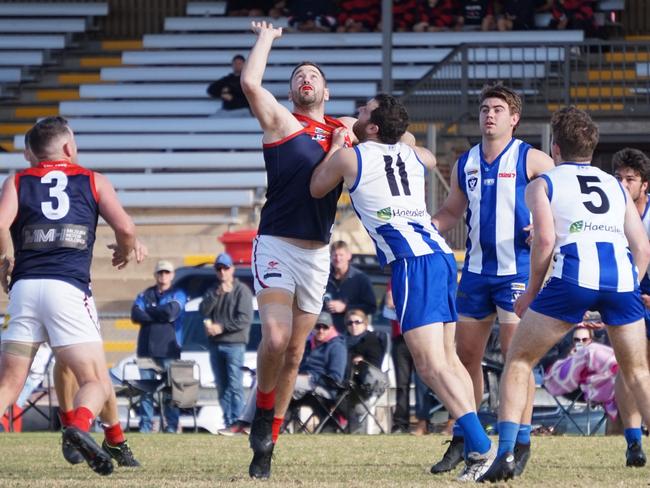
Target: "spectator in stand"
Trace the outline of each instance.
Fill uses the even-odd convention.
[[[418,9],[418,0],[393,0],[393,5],[392,9],[393,15],[393,30],[397,32],[408,32],[412,31],[414,26],[418,19],[417,13]]]
[[[224,435],[230,435],[239,432],[239,426],[235,425],[244,405],[243,370],[245,349],[249,339],[250,329],[253,317],[252,293],[247,286],[234,277],[235,267],[231,256],[225,252],[217,257],[214,266],[217,277],[217,286],[204,294],[199,310],[204,318],[205,331],[209,339],[210,361],[218,392],[219,400],[223,413],[225,429],[218,432]]]
[[[381,7],[380,0],[341,0],[339,7],[338,25],[337,32],[369,32],[376,31],[379,25],[381,14]]]
[[[224,117],[247,117],[251,116],[249,103],[243,92],[240,82],[240,78],[241,72],[245,63],[245,59],[242,55],[236,54],[232,60],[232,66],[233,72],[210,84],[207,89],[207,93],[212,97],[222,100],[222,108],[216,112],[215,116]]]
[[[535,8],[537,4],[537,0],[502,0],[502,9],[500,13],[497,17],[497,27],[499,31],[520,30],[531,30],[535,28]]]
[[[368,276],[360,270],[350,264],[352,255],[346,242],[342,241],[336,241],[330,246],[331,268],[324,298],[324,309],[332,315],[338,333],[345,333],[344,319],[346,311],[353,309],[361,309],[366,315],[372,315],[376,310],[376,299],[372,285]]]
[[[587,36],[591,36],[595,34],[596,30],[592,0],[552,0],[551,9],[552,19],[548,27],[559,30],[572,29],[583,30]]]
[[[420,0],[418,3],[418,19],[412,30],[418,32],[433,32],[451,29],[455,25],[459,12],[459,6],[457,0]]]
[[[170,261],[162,260],[157,263],[154,271],[155,285],[148,288],[137,296],[131,311],[131,320],[140,325],[137,342],[137,357],[142,358],[150,358],[159,370],[167,370],[172,360],[180,358],[180,347],[182,343],[182,318],[187,297],[183,291],[172,286],[174,275],[174,266]],[[153,404],[153,393],[141,394],[140,423],[140,432],[152,432]],[[179,423],[179,411],[168,398],[165,404],[164,415],[166,422],[165,432],[173,433],[177,431]],[[148,368],[140,371],[142,378],[146,379],[151,377],[152,370]]]
[[[489,31],[496,29],[496,24],[494,14],[494,0],[461,0],[460,16],[457,18],[456,29],[475,30]]]
[[[229,0],[227,3],[226,15],[230,16],[251,17],[261,17],[265,16],[278,17],[281,13],[281,8],[279,8],[278,3],[283,3],[276,0]]]
[[[289,26],[294,29],[301,32],[329,32],[334,31],[337,25],[336,14],[336,6],[333,0],[289,0],[287,4],[287,8],[289,19]]]

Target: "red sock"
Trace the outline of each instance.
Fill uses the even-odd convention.
[[[73,412],[74,417],[70,423],[70,426],[74,426],[85,432],[89,431],[94,419],[94,414],[87,408],[82,406],[75,409]]]
[[[272,440],[274,444],[277,442],[278,436],[279,438],[281,428],[284,421],[284,417],[275,417],[273,418],[272,427]]]
[[[72,410],[68,411],[64,411],[60,410],[59,413],[60,420],[63,427],[67,427],[71,425],[74,418],[74,411]]]
[[[106,441],[112,446],[122,443],[126,440],[123,431],[119,422],[118,421],[115,425],[103,427]]]
[[[256,406],[259,408],[269,410],[274,408],[275,402],[275,389],[274,389],[267,393],[262,392],[258,387],[256,398]]]

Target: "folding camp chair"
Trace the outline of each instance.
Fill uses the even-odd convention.
[[[172,361],[167,372],[167,384],[168,392],[171,396],[171,403],[181,409],[188,409],[192,411],[194,426],[194,432],[198,432],[196,410],[199,397],[200,377],[199,365],[194,360],[176,360]]]
[[[583,392],[579,390],[567,395],[552,395],[549,391],[549,394],[558,406],[555,414],[558,417],[550,429],[556,431],[561,424],[565,421],[573,425],[580,434],[584,436],[590,436],[596,434],[607,420],[607,414],[600,404],[594,403],[585,398]],[[592,414],[596,413],[598,419],[592,428]],[[585,423],[579,422],[579,417],[586,417]],[[543,384],[543,388],[548,392],[547,388]]]
[[[129,419],[133,408],[138,406],[140,401],[139,397],[144,393],[153,394],[158,406],[161,420],[161,424],[164,423],[163,406],[163,391],[166,386],[167,376],[166,372],[161,368],[152,360],[148,358],[137,358],[130,362],[124,362],[122,370],[122,384],[125,388],[124,392],[128,399],[128,414],[126,426],[126,431],[130,431],[130,424]],[[144,371],[148,372],[142,378],[140,374]],[[164,430],[164,425],[161,425],[161,430]],[[126,373],[128,369],[130,374]]]

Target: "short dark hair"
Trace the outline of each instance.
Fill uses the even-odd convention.
[[[244,56],[240,54],[237,54],[232,58],[231,62],[233,62],[237,60],[240,60],[245,62],[245,60]]]
[[[511,114],[517,114],[521,116],[523,104],[521,97],[512,89],[500,83],[497,83],[492,85],[486,85],[482,90],[479,97],[479,105],[480,107],[487,98],[497,98],[502,100],[507,104]],[[513,129],[514,132],[519,124],[519,121]]]
[[[409,124],[409,119],[407,110],[401,102],[391,95],[380,93],[373,98],[379,105],[370,113],[370,122],[377,125],[379,129],[378,133],[378,137],[380,141],[386,144],[396,144],[405,132]]]
[[[336,250],[341,249],[349,250],[349,246],[346,242],[342,240],[337,240],[339,241],[334,241],[330,246],[330,252],[332,252]]]
[[[298,69],[304,66],[311,66],[315,68],[316,68],[323,78],[325,85],[327,85],[327,80],[325,75],[321,67],[317,64],[313,62],[309,61],[304,61],[300,63],[293,69],[289,80],[291,84],[293,77]]]
[[[584,161],[591,160],[599,139],[599,129],[587,112],[574,106],[569,106],[556,111],[553,115],[551,121],[551,126],[553,141],[559,147],[562,158],[567,161]]]
[[[68,122],[65,118],[58,116],[53,117],[48,117],[38,122],[30,129],[26,135],[26,145],[34,156],[40,160],[44,159],[48,156],[47,152],[52,141],[64,134],[68,133],[69,129]]]
[[[30,149],[29,139],[30,135],[32,129],[30,129],[25,133],[24,138],[24,145],[25,149]]]
[[[650,181],[650,158],[643,152],[637,149],[626,147],[615,153],[612,158],[612,163],[614,171],[616,171],[622,168],[629,168],[636,172],[641,176],[642,182],[646,182]]]

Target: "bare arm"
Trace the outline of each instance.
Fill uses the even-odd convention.
[[[119,201],[116,193],[110,181],[103,175],[95,172],[95,184],[98,195],[99,213],[113,230],[115,234],[116,243],[108,247],[113,250],[113,265],[121,269],[128,263],[131,258],[131,253],[135,251],[135,258],[138,263],[142,261],[146,256],[148,250],[135,238],[135,226],[131,218],[126,212]]]
[[[624,231],[637,268],[639,277],[644,276],[650,261],[650,242],[644,228],[637,210],[632,199],[626,189],[626,198],[627,196],[624,227]]]
[[[0,284],[5,292],[8,292],[9,277],[12,271],[13,265],[13,258],[8,256],[12,246],[11,242],[10,227],[16,217],[18,209],[18,198],[15,185],[15,178],[11,176],[5,179],[2,189],[2,193],[0,196]]]
[[[554,221],[547,192],[547,183],[543,178],[529,184],[526,189],[526,203],[531,212],[535,227],[535,232],[533,236],[530,257],[530,273],[528,286],[525,291],[517,300],[514,306],[516,314],[521,317],[541,289],[552,258],[556,238]]]
[[[349,185],[356,177],[356,154],[354,149],[350,148],[343,148],[343,135],[346,133],[345,129],[337,129],[334,133],[332,143],[332,147],[324,160],[317,166],[312,174],[310,185],[310,189],[311,195],[315,198],[322,198],[344,180]]]
[[[257,33],[258,38],[249,55],[241,74],[241,86],[253,113],[258,120],[264,132],[264,138],[266,142],[272,142],[298,131],[302,128],[300,124],[286,107],[279,103],[276,99],[267,89],[263,88],[262,83],[264,73],[273,41],[282,35],[282,28],[273,28],[272,24],[252,21],[251,26],[253,32]]]
[[[547,172],[555,166],[551,157],[537,149],[532,148],[527,152],[526,167],[527,176],[529,180],[533,180],[541,174]]]
[[[429,150],[423,147],[417,146],[412,147],[416,154],[418,158],[425,166],[428,170],[432,170],[437,165],[437,161],[433,153]]]
[[[450,191],[445,201],[440,209],[436,212],[432,218],[432,223],[437,227],[440,232],[444,232],[450,229],[462,218],[467,206],[467,199],[461,190],[459,186],[457,174],[457,161],[451,172]]]

